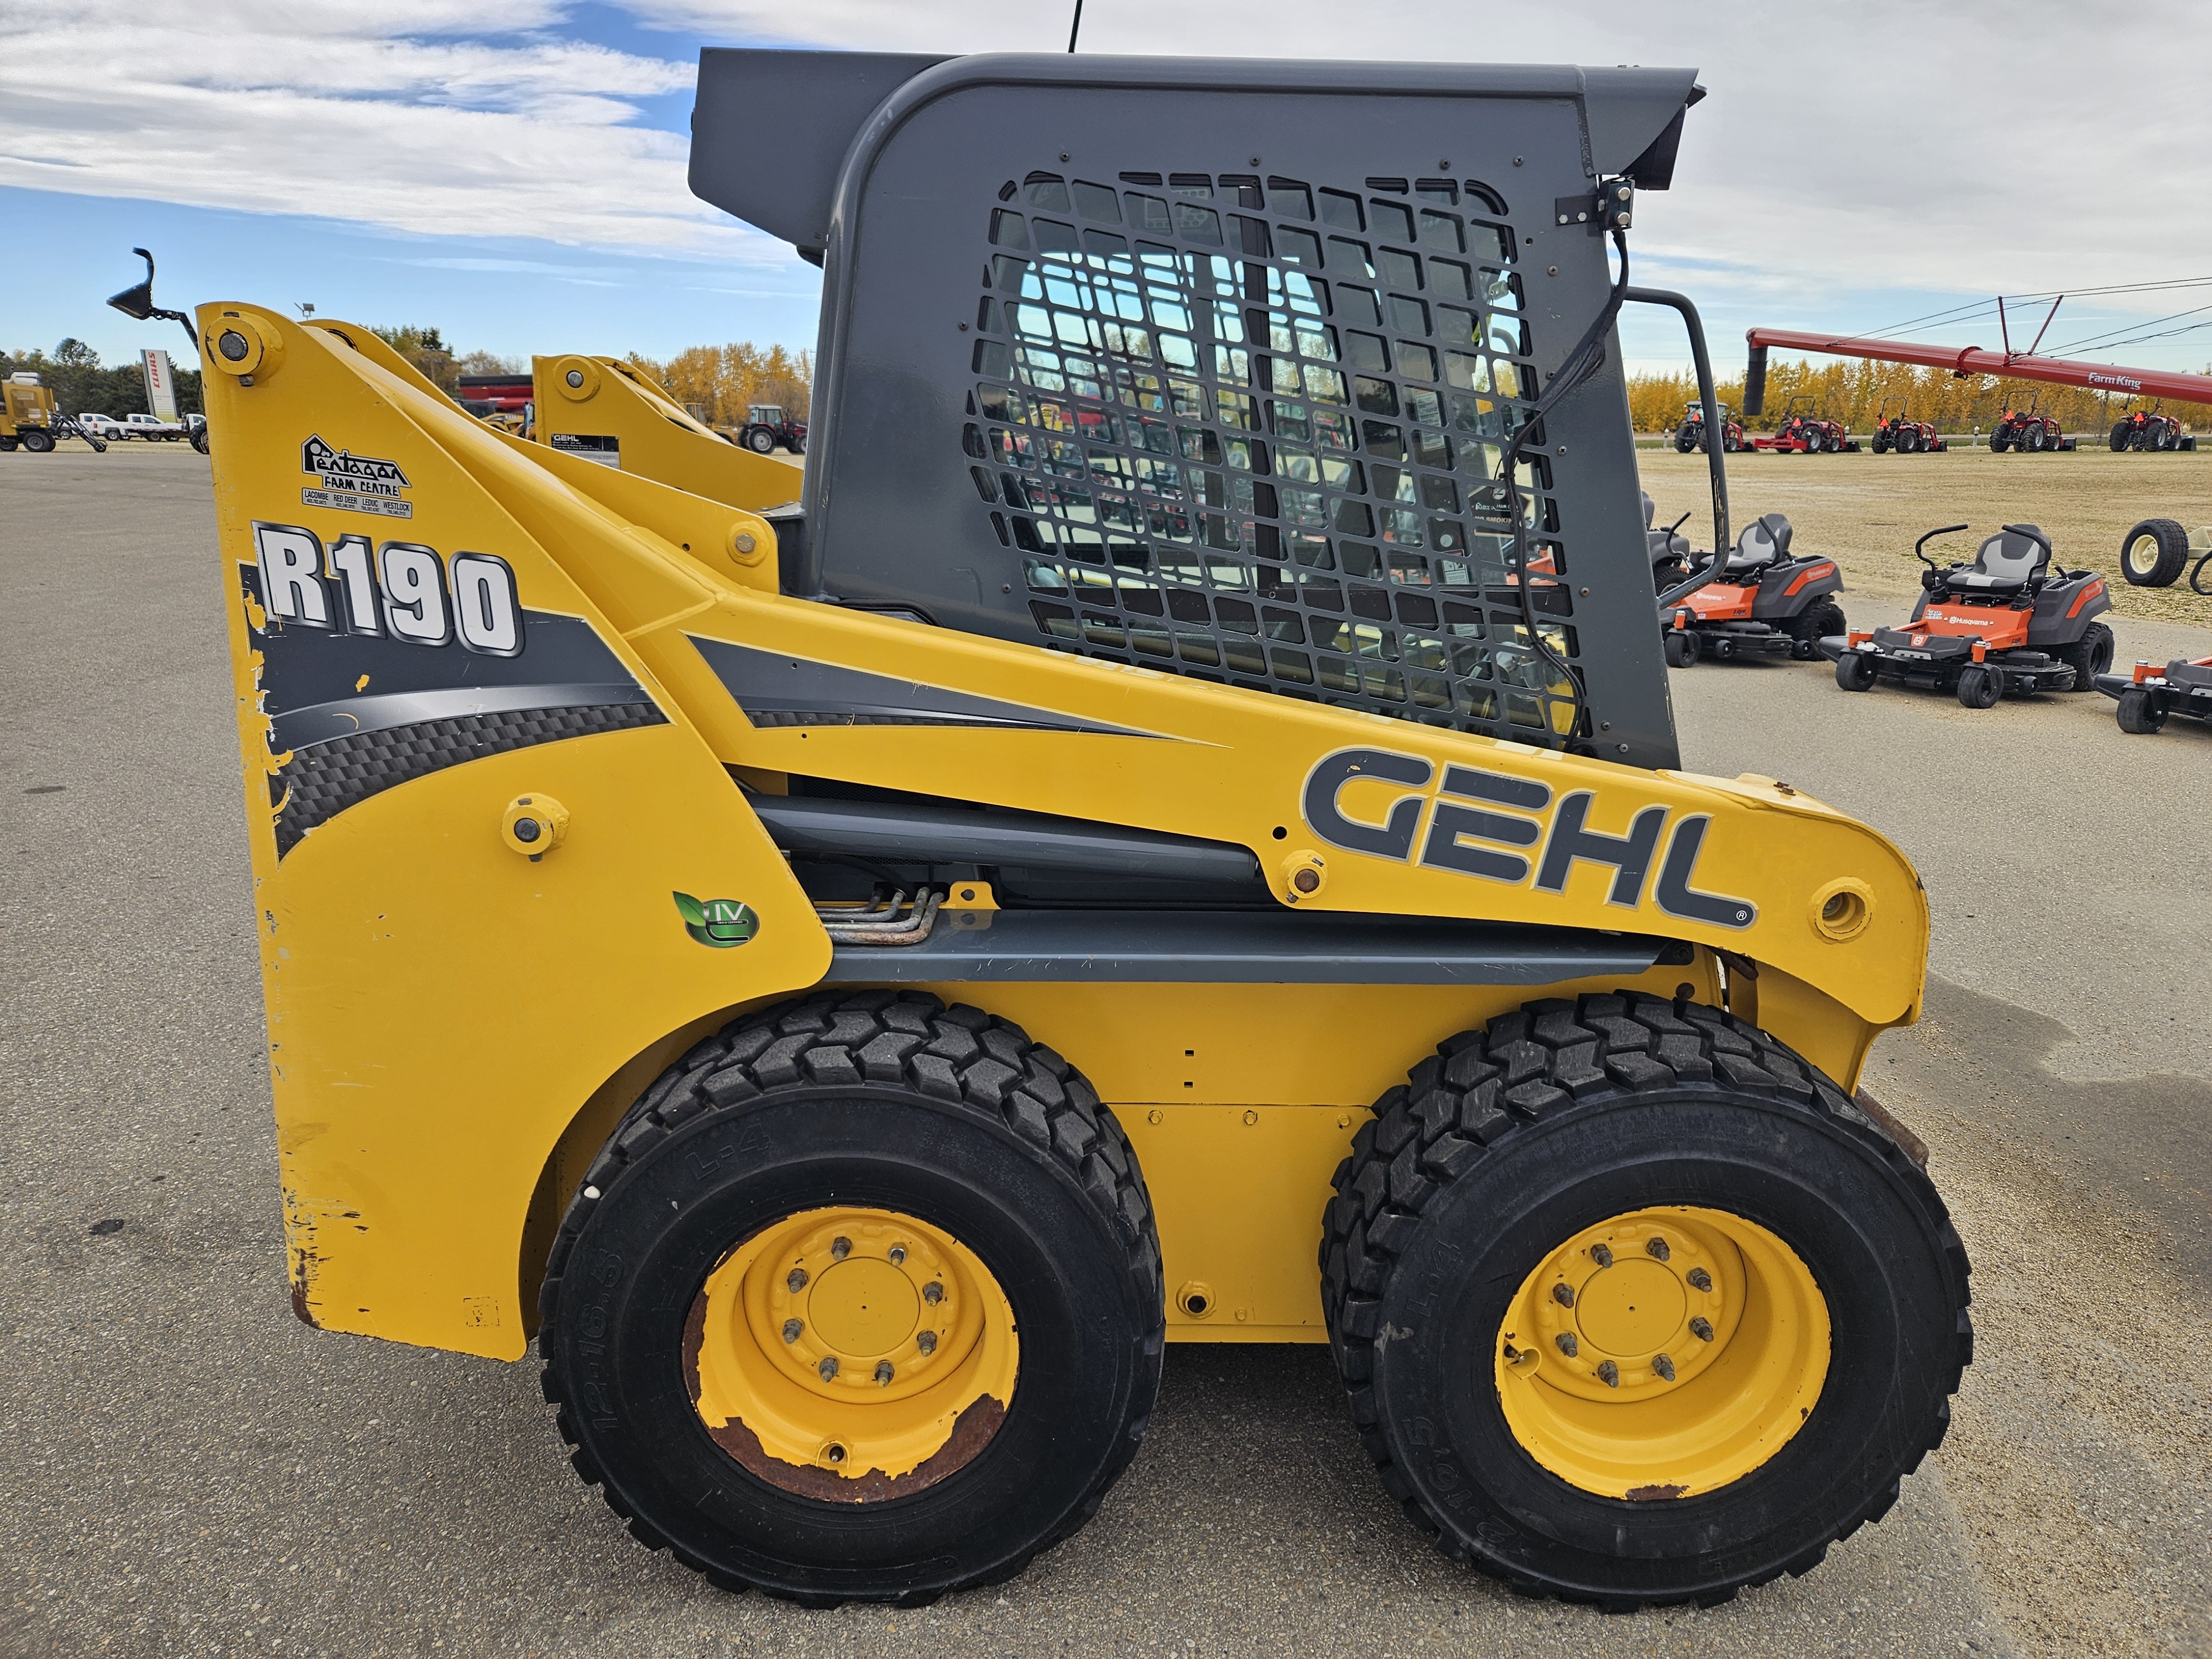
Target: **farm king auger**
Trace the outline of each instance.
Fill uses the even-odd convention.
[[[2212,406],[2212,376],[2171,370],[2140,368],[2036,356],[2033,350],[2014,353],[2008,345],[1996,352],[1978,347],[1962,348],[1871,337],[1844,337],[1755,327],[1746,333],[1749,356],[1743,403],[1743,414],[1755,417],[1763,410],[1768,351],[1773,349],[1899,362],[1949,370],[1956,378],[1990,375],[2120,394],[2131,400],[2155,399]],[[2179,436],[2177,423],[2174,436],[2167,444],[2153,441],[2143,447],[2194,448],[2194,441]],[[2114,431],[2112,447],[2122,447],[2121,433]],[[2021,448],[2043,447],[2021,441]]]

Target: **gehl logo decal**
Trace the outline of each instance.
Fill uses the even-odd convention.
[[[464,648],[483,655],[520,656],[525,642],[514,574],[505,561],[487,554],[457,551],[447,564],[434,548],[389,540],[373,551],[368,538],[356,534],[343,535],[325,550],[315,533],[302,527],[256,521],[253,527],[263,603],[272,620],[325,631],[391,637],[411,644],[441,647],[458,637]]]
[[[1659,909],[1672,917],[1730,929],[1747,929],[1756,918],[1751,901],[1697,890],[1692,883],[1711,814],[1685,814],[1676,820],[1659,856],[1669,808],[1655,803],[1636,811],[1625,835],[1608,835],[1587,827],[1595,791],[1579,788],[1560,797],[1547,823],[1540,815],[1553,806],[1553,790],[1544,783],[1461,765],[1446,766],[1439,787],[1429,793],[1437,769],[1426,758],[1368,748],[1332,753],[1312,768],[1302,798],[1304,820],[1322,839],[1341,849],[1510,884],[1527,883],[1534,867],[1535,890],[1560,895],[1577,862],[1601,865],[1613,872],[1607,902],[1626,908],[1640,908],[1656,860],[1659,867],[1652,894]],[[1406,787],[1380,824],[1348,818],[1339,805],[1340,796],[1355,781],[1374,781]]]

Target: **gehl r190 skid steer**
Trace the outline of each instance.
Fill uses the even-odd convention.
[[[1616,1607],[1728,1598],[1880,1516],[1942,1431],[1970,1346],[1966,1261],[1913,1139],[1855,1087],[1875,1036],[1918,1014],[1929,917],[1914,870],[1881,836],[1778,782],[1684,776],[1676,759],[1613,318],[1632,298],[1626,260],[1634,189],[1666,186],[1693,83],[1685,71],[710,52],[702,62],[693,185],[823,266],[822,381],[799,510],[791,474],[653,459],[718,441],[665,418],[618,448],[522,443],[455,410],[365,332],[240,303],[200,309],[296,1310],[317,1326],[517,1360],[534,1336],[575,1464],[645,1541],[733,1589],[914,1602],[1006,1578],[1086,1520],[1139,1449],[1170,1342],[1328,1342],[1382,1481],[1447,1553],[1526,1589]],[[540,388],[540,416],[584,422],[589,399]],[[769,169],[744,140],[765,124],[790,141]]]

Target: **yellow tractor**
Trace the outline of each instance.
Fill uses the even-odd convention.
[[[61,411],[52,390],[45,386],[36,371],[14,371],[0,385],[0,453],[21,449],[33,453],[52,453],[59,439],[72,436],[82,438],[95,453],[105,453],[106,441]]]
[[[1970,1348],[1966,1261],[1914,1139],[1857,1087],[1872,1041],[1919,1014],[1929,917],[1914,869],[1882,836],[1779,781],[1679,772],[1613,319],[1632,300],[1626,257],[1636,190],[1668,186],[1694,77],[1680,70],[714,52],[702,60],[693,187],[824,267],[822,374],[805,473],[733,449],[605,358],[540,359],[536,444],[470,419],[365,331],[240,302],[199,308],[258,923],[295,1310],[313,1325],[514,1361],[535,1347],[575,1465],[644,1542],[732,1589],[911,1603],[1006,1578],[1085,1522],[1139,1450],[1171,1343],[1328,1343],[1382,1481],[1446,1553],[1525,1589],[1613,1607],[1726,1600],[1880,1516],[1943,1429]],[[764,118],[792,138],[773,170],[749,143]]]

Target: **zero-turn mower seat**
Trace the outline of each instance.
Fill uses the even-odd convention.
[[[1728,560],[1726,568],[1731,571],[1745,571],[1787,557],[1794,531],[1786,517],[1778,513],[1765,514],[1745,526]]]
[[[2002,532],[1985,539],[1969,568],[1948,573],[1947,583],[1954,589],[1995,593],[2015,593],[2022,590],[2031,579],[2043,572],[2049,557],[2042,545],[2025,536]]]

